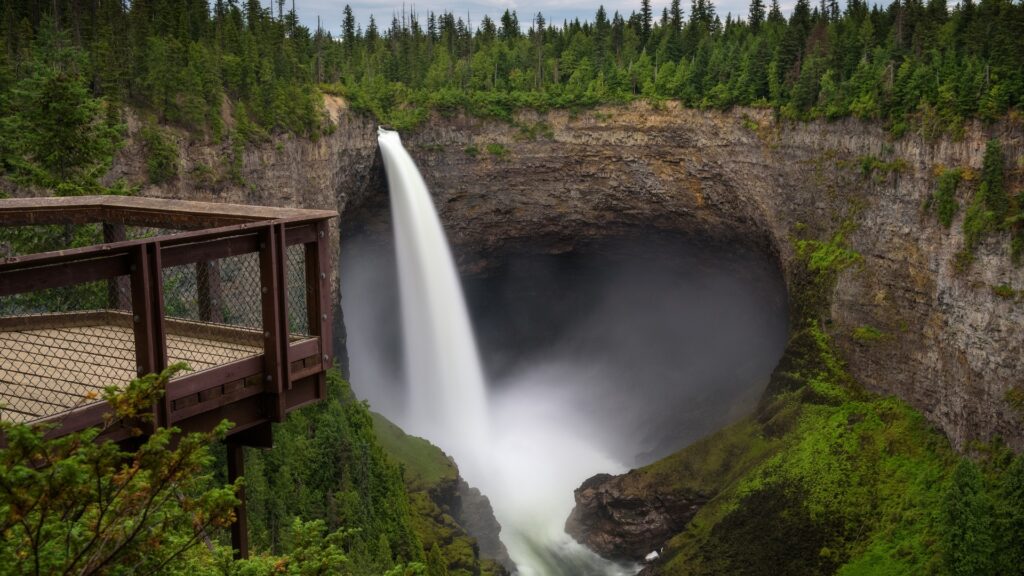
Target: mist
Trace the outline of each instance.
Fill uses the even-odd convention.
[[[488,494],[502,528],[502,538],[524,575],[631,574],[637,568],[607,563],[581,547],[564,533],[564,521],[573,507],[573,489],[596,472],[619,473],[650,463],[748,414],[757,402],[784,347],[787,330],[786,291],[774,260],[761,252],[691,245],[678,236],[641,232],[630,236],[596,241],[559,255],[520,250],[488,257],[489,269],[461,279],[488,384],[488,416],[491,428],[490,473],[466,478]],[[357,394],[399,425],[410,426],[404,375],[398,281],[391,239],[370,236],[345,240],[341,258],[342,302],[348,337],[351,380]]]
[[[767,255],[752,251],[692,246],[673,236],[650,234],[599,241],[570,253],[556,255],[516,252],[502,256],[487,272],[462,279],[492,397],[497,400],[531,390],[540,403],[560,405],[560,416],[599,440],[603,449],[629,466],[642,466],[718,429],[754,408],[784,347],[787,330],[786,292],[778,268]],[[342,254],[342,289],[353,385],[359,394],[386,415],[400,419],[404,403],[400,316],[393,250],[388,240],[364,238],[348,241]]]

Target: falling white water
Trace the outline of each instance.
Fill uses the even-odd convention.
[[[392,208],[399,275],[399,286],[408,396],[407,414],[402,423],[413,433],[427,438],[455,457],[464,478],[489,496],[502,529],[502,539],[522,576],[623,576],[636,573],[637,566],[622,566],[602,559],[573,540],[564,531],[564,523],[573,505],[572,489],[597,472],[623,472],[626,467],[609,458],[591,444],[593,436],[572,421],[573,398],[555,398],[550,395],[552,382],[563,382],[579,370],[540,369],[520,377],[519,392],[488,399],[486,384],[457,272],[441,224],[424,181],[396,132],[380,129],[378,138],[387,176]]]
[[[480,470],[485,468],[486,453],[478,449],[481,444],[487,445],[487,414],[485,382],[461,286],[445,235],[425,182],[403,145],[397,132],[380,129],[378,138],[387,176],[392,209],[399,276],[404,348],[409,395],[407,424],[414,434],[425,436],[454,457],[468,481],[476,481]]]

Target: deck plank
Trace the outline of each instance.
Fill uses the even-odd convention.
[[[130,327],[107,324],[89,326],[48,327],[34,330],[0,331],[0,419],[16,422],[26,422],[54,415],[93,402],[104,387],[113,384],[125,384],[135,376],[134,334]],[[194,372],[263,353],[260,347],[203,337],[201,333],[195,334],[166,334],[169,361],[186,361]]]

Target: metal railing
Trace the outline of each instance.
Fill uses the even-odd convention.
[[[157,425],[201,428],[225,416],[244,426],[282,419],[289,409],[324,396],[324,371],[331,365],[331,284],[328,224],[334,212],[254,207],[118,197],[0,200],[0,376],[0,419],[59,422],[62,434],[100,423],[105,406],[96,400],[105,386],[126,384],[133,376],[158,372],[177,361],[191,366],[171,381],[155,412]]]

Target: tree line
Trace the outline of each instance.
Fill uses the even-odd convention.
[[[94,0],[28,0],[4,3],[0,19],[0,168],[6,176],[47,187],[70,186],[69,194],[88,190],[117,145],[125,106],[142,112],[154,122],[183,126],[203,139],[230,139],[238,145],[282,131],[314,137],[330,129],[322,109],[322,93],[344,95],[354,107],[402,128],[423,120],[430,109],[508,118],[515,108],[578,107],[638,99],[677,99],[690,107],[725,108],[736,105],[768,107],[791,119],[855,117],[885,121],[896,136],[912,129],[930,137],[959,132],[968,118],[999,119],[1023,103],[1024,87],[1024,4],[1010,0],[964,0],[951,9],[944,0],[896,0],[884,7],[857,0],[798,1],[787,19],[776,0],[752,0],[746,18],[720,15],[711,0],[673,1],[659,13],[645,0],[629,15],[598,8],[592,20],[551,23],[540,12],[523,19],[513,10],[477,21],[448,12],[420,14],[402,9],[382,24],[371,18],[364,28],[346,5],[340,30],[306,27],[284,0],[265,5],[258,0]]]

